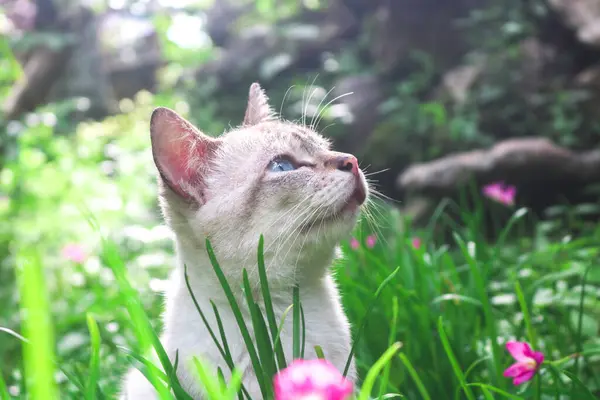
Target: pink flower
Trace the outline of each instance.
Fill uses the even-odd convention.
[[[377,241],[377,239],[376,235],[372,234],[374,235],[369,235],[366,239],[366,246],[371,249],[374,247]]]
[[[524,342],[509,341],[506,345],[508,351],[517,362],[513,364],[504,371],[504,376],[513,378],[513,385],[519,385],[530,380],[535,374],[544,360],[544,356],[543,353],[534,351],[530,348],[529,344]]]
[[[483,194],[487,197],[493,200],[505,205],[510,206],[514,205],[515,201],[516,191],[516,187],[511,185],[506,185],[502,182],[495,182],[487,185],[483,187]]]
[[[354,250],[356,250],[360,247],[360,243],[359,242],[356,238],[352,238],[350,241],[350,247]]]
[[[82,263],[86,260],[87,256],[81,245],[75,244],[68,244],[63,247],[62,252],[62,257],[70,261],[77,263]]]
[[[298,359],[276,375],[274,379],[275,400],[345,400],[353,393],[353,386],[352,382],[345,378],[340,373],[332,364],[327,361],[322,359],[308,360]]]
[[[412,245],[415,249],[419,249],[421,246],[421,239],[417,237],[413,237],[411,243],[412,241]]]

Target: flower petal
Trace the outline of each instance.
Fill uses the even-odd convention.
[[[529,372],[533,370],[534,371],[528,364],[518,362],[513,364],[504,371],[503,376],[506,377],[517,377],[521,375]]]
[[[536,363],[538,366],[542,364],[545,358],[544,354],[541,352],[533,351],[531,356],[536,362]]]
[[[421,247],[421,239],[417,237],[415,237],[411,240],[413,248],[418,249]]]
[[[513,383],[516,386],[521,384],[532,379],[536,372],[535,370],[532,370],[515,377],[514,376]]]
[[[366,239],[366,243],[367,247],[371,249],[372,248],[376,245],[377,239],[375,235],[369,235]]]
[[[529,355],[533,352],[532,351],[529,345],[525,342],[510,341],[506,343],[506,348],[509,353],[518,361],[526,361],[530,358],[533,358]]]
[[[310,400],[343,400],[352,394],[353,388],[352,382],[342,376],[341,374],[332,364],[325,360],[307,360],[297,359],[285,369],[279,372],[274,378],[275,400],[299,400],[303,399]]]

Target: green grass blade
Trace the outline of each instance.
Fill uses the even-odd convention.
[[[220,314],[216,305],[211,299],[210,302],[212,307],[214,315],[217,322],[217,325],[222,342],[223,345],[222,349],[223,351],[222,355],[232,372],[235,367],[234,362],[231,353],[226,336],[226,335]]]
[[[316,345],[315,347],[314,345],[314,349],[317,356],[317,358],[322,359],[326,359],[326,358],[324,354],[323,349],[322,350],[321,346]]]
[[[359,342],[365,327],[367,319],[374,306],[378,300],[380,295],[383,290],[393,279],[399,271],[401,267],[397,267],[394,271],[385,278],[376,291],[374,296],[367,308],[365,314],[362,319],[355,339],[352,345],[351,350],[348,356],[346,364],[344,369],[343,376],[346,376],[356,349],[357,343]]]
[[[272,380],[277,371],[274,352],[270,340],[266,323],[260,311],[258,304],[255,303],[256,312],[254,318],[256,321],[255,325],[258,327],[256,335],[260,358],[263,366],[263,371],[265,382],[265,386],[269,394],[269,398],[273,397],[273,393]]]
[[[92,353],[90,358],[87,383],[86,388],[86,398],[92,400],[96,400],[96,389],[100,374],[100,333],[96,322],[90,314],[87,314],[87,323],[90,334],[91,345]]]
[[[496,337],[497,339],[496,319],[494,318],[491,303],[488,294],[486,285],[482,276],[479,266],[468,250],[466,245],[462,239],[455,233],[453,233],[454,238],[467,262],[471,275],[475,280],[475,285],[479,296],[482,302],[488,337],[491,343],[493,357],[493,361],[490,365],[497,380],[502,384],[504,380],[498,367],[501,357],[500,349]]]
[[[240,309],[229,284],[216,258],[208,237],[206,243],[207,252],[213,268],[228,300],[231,309],[233,313],[244,341],[259,384],[262,395],[265,397],[268,390],[265,386],[262,377],[264,376],[256,350]]]
[[[219,368],[217,368],[217,375],[220,387],[220,392],[222,393],[226,391],[227,389],[227,387],[224,375],[222,370],[219,366]]]
[[[16,271],[20,290],[24,337],[28,337],[29,345],[23,347],[26,383],[31,400],[52,400],[60,398],[54,377],[54,337],[50,311],[43,271],[39,254],[32,249],[22,251],[18,254]]]
[[[492,259],[496,259],[499,250],[504,247],[505,242],[507,237],[515,223],[522,219],[527,214],[529,210],[526,208],[520,208],[512,214],[509,220],[501,232],[494,248],[494,253],[493,251]]]
[[[522,312],[527,331],[527,335],[532,347],[537,350],[537,339],[531,323],[531,318],[523,292],[520,284],[518,279],[515,284],[515,289],[517,296],[518,301]]]
[[[293,345],[293,360],[300,358],[300,333],[301,329],[300,322],[300,300],[299,289],[296,285],[293,290]]]
[[[210,302],[212,306],[213,310],[217,323],[220,335],[223,342],[223,349],[225,353],[223,356],[232,374],[236,371],[235,365],[230,351],[225,332],[221,317],[219,312],[214,302],[211,300]],[[244,394],[247,398],[251,398],[245,387],[240,380],[238,398],[242,400]]]
[[[580,390],[572,394],[578,397],[572,397],[573,399],[584,400],[597,400],[597,398],[576,375],[568,371],[562,370],[562,374],[566,375],[573,383],[573,393],[577,387]],[[583,397],[579,396],[583,395]]]
[[[7,387],[2,375],[2,373],[0,373],[0,400],[10,400],[10,398],[11,398],[7,389]]]
[[[466,385],[469,387],[473,387],[484,388],[491,392],[494,392],[503,396],[506,398],[513,400],[523,400],[523,397],[513,395],[503,390],[487,384],[477,383],[470,383]]]
[[[461,385],[466,396],[470,400],[475,400],[475,396],[465,380],[465,378],[452,349],[447,337],[443,326],[443,322],[441,316],[438,321],[438,330],[442,344],[449,360],[451,364],[453,370]]]
[[[273,308],[268,281],[266,273],[266,269],[264,259],[264,238],[262,234],[259,239],[258,252],[258,269],[261,288],[265,309],[265,311],[272,339],[275,344],[274,349],[276,354],[278,366],[280,370],[285,368],[287,364],[286,363],[285,356],[282,345],[280,341],[275,342],[275,337],[277,336],[278,328],[275,315]]]
[[[208,396],[207,400],[222,400],[221,389],[220,384],[217,376],[215,376],[209,372],[207,366],[196,357],[193,357],[193,362],[201,384],[205,392]]]
[[[584,305],[585,295],[586,290],[587,276],[591,269],[592,265],[591,263],[585,270],[582,277],[582,285],[579,304],[578,309],[577,334],[576,352],[581,353],[583,350],[583,337],[582,337]],[[577,357],[575,361],[574,370],[577,373],[579,369],[579,361],[580,357]]]
[[[394,295],[392,302],[392,317],[390,325],[390,332],[388,338],[388,346],[392,346],[395,340],[397,331],[398,309],[398,298]],[[391,363],[386,365],[383,374],[380,384],[379,397],[383,396],[389,382],[389,376],[391,368]]]
[[[408,358],[405,354],[402,353],[398,356],[406,368],[409,374],[415,383],[420,394],[423,400],[431,400],[431,397],[422,381],[419,376],[417,372]]]
[[[189,282],[189,277],[187,271],[187,265],[184,264],[184,277],[188,292],[196,309],[209,333],[212,339],[223,358],[227,361],[231,360],[231,356],[227,357],[227,353],[224,348],[226,340],[224,334],[220,336],[224,342],[222,346],[215,334],[200,306],[197,300]],[[218,313],[216,307],[212,304],[216,316]],[[217,319],[218,323],[220,323],[220,319],[218,316]],[[231,367],[229,368],[233,368],[233,361]]]
[[[358,400],[369,400],[372,390],[381,371],[391,360],[398,351],[402,347],[402,343],[395,343],[389,348],[384,353],[374,364],[369,370],[365,379],[358,397]]]
[[[484,396],[485,400],[494,400],[494,398],[490,391],[484,386],[482,386],[481,389]]]
[[[225,399],[234,399],[237,393],[241,392],[240,391],[242,380],[242,373],[238,370],[234,370],[231,376],[228,388],[225,394]],[[246,399],[250,399],[250,395],[247,395]]]
[[[300,305],[301,322],[302,326],[301,333],[302,334],[301,338],[301,343],[300,358],[304,359],[305,353],[305,349],[306,333],[305,318],[303,308],[301,304]]]
[[[272,396],[272,390],[270,382],[276,372],[276,368],[273,350],[271,344],[268,331],[259,307],[255,302],[252,295],[252,289],[249,282],[247,271],[245,268],[243,271],[243,281],[244,291],[251,317],[253,332],[256,342],[257,349],[260,362],[260,367],[261,375],[258,375],[259,371],[255,368],[257,375],[257,379],[262,380],[267,380],[263,384],[269,396],[268,397]]]
[[[221,345],[200,306],[191,287],[187,270],[187,265],[184,265],[184,277],[188,292],[191,297],[195,307],[218,350],[225,361],[229,369],[233,372],[235,368],[234,362],[229,348],[222,321],[220,314],[214,302],[211,299],[210,301],[217,324],[222,342],[222,345]],[[247,391],[246,389],[242,384],[240,389],[247,395]],[[239,395],[240,400],[243,398],[241,392]]]
[[[465,379],[467,379],[472,371],[479,365],[484,362],[489,360],[492,357],[488,356],[485,356],[478,359],[471,364],[464,373]]]
[[[106,263],[112,270],[115,277],[123,298],[125,299],[124,304],[131,318],[133,330],[140,346],[144,350],[152,347],[156,352],[160,362],[167,376],[176,380],[170,383],[177,398],[191,400],[191,397],[184,392],[179,383],[176,375],[172,375],[172,365],[168,356],[157,335],[154,331],[135,290],[129,282],[126,276],[126,268],[120,256],[116,245],[112,242],[102,238],[103,248],[103,257]],[[156,388],[161,399],[171,399],[172,395],[155,374],[153,369],[149,369],[147,377],[152,385]]]
[[[146,358],[126,348],[119,346],[118,348],[123,351],[132,364],[138,363],[142,366],[147,369],[152,370],[151,374],[159,378],[162,382],[168,383],[169,379],[167,375],[159,368]],[[138,370],[142,371],[140,367],[135,366]]]
[[[278,327],[277,334],[274,342],[275,342],[274,346],[275,348],[280,340],[281,334],[283,330],[284,324],[287,317],[287,316],[292,309],[293,308],[293,304],[289,306],[288,306],[282,315],[282,317],[280,323]]]

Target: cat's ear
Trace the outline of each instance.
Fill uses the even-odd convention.
[[[263,90],[258,83],[255,82],[250,86],[247,106],[243,123],[244,126],[250,126],[273,119],[275,115],[268,103],[268,98]]]
[[[220,141],[203,134],[190,123],[169,108],[159,107],[152,113],[150,125],[153,157],[157,168],[164,183],[177,194],[186,200],[200,204],[205,203],[205,180],[211,161],[220,145]]]

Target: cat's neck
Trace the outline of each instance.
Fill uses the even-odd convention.
[[[264,257],[270,292],[275,296],[287,298],[292,292],[293,287],[297,285],[304,291],[312,291],[322,286],[323,281],[328,275],[335,251],[333,249],[329,252],[322,252],[315,254],[288,254],[284,256],[276,257],[273,252],[267,250]],[[178,275],[186,287],[188,282],[194,292],[210,295],[214,300],[224,298],[224,292],[212,262],[205,248],[181,241],[178,241],[176,246]],[[223,272],[234,294],[240,294],[243,281],[243,271],[246,270],[250,284],[253,290],[260,290],[259,278],[256,253],[248,254],[215,254],[219,267]]]

